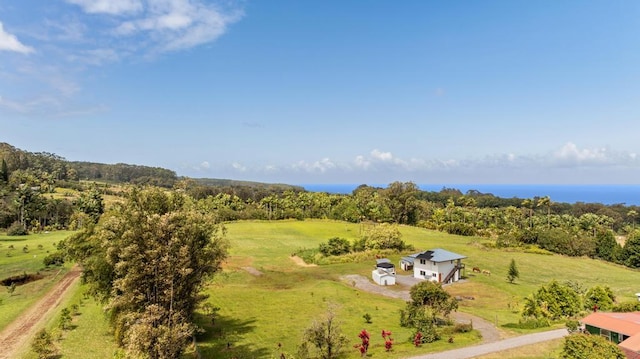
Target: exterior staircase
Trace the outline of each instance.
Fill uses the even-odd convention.
[[[442,284],[447,284],[454,276],[456,272],[457,271],[462,269],[465,267],[464,264],[460,264],[462,263],[458,264],[447,274],[447,275],[442,282]]]

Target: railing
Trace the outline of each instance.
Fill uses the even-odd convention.
[[[443,282],[441,283],[446,284],[452,279],[455,274],[456,271],[460,270],[465,267],[464,266],[463,264],[457,264],[447,275],[443,281]]]

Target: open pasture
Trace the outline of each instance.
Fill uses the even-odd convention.
[[[0,235],[0,280],[25,273],[35,275],[37,279],[16,287],[11,294],[8,287],[2,287],[0,291],[0,330],[17,317],[26,309],[40,298],[50,289],[52,285],[66,273],[69,266],[46,268],[42,261],[45,256],[56,251],[56,244],[72,233],[68,231],[56,231],[56,232],[33,234],[25,236],[10,236]]]
[[[360,274],[369,277],[374,261],[307,267],[297,266],[290,256],[300,249],[316,247],[331,237],[340,237],[352,240],[360,237],[362,225],[333,221],[246,221],[227,223],[227,235],[231,243],[230,255],[222,273],[211,282],[205,292],[211,296],[206,302],[220,309],[214,323],[203,315],[198,318],[208,332],[199,338],[199,350],[204,356],[216,358],[277,356],[281,352],[294,353],[304,330],[315,319],[325,313],[328,305],[337,304],[336,314],[353,346],[358,343],[357,333],[365,327],[372,334],[372,347],[369,354],[375,357],[404,357],[426,352],[447,349],[479,341],[472,334],[456,334],[453,345],[444,340],[416,349],[407,341],[411,330],[399,327],[399,310],[405,305],[402,301],[356,290],[339,278],[347,274]],[[442,248],[467,256],[465,261],[467,281],[446,287],[451,294],[476,298],[460,302],[460,310],[474,314],[498,324],[506,337],[527,331],[510,329],[510,325],[518,322],[524,297],[536,291],[540,285],[554,279],[561,281],[571,280],[580,283],[586,288],[598,284],[608,284],[621,301],[635,300],[636,283],[640,283],[640,272],[597,260],[492,249],[488,249],[480,244],[483,239],[472,237],[461,237],[413,227],[401,227],[404,242],[414,245],[417,251],[434,248]],[[380,335],[382,328],[394,332],[395,343],[393,353],[385,353]],[[520,278],[512,285],[506,279],[509,262],[514,258],[520,270]],[[472,266],[490,271],[491,275],[471,272]],[[372,323],[367,325],[362,317],[366,312],[372,316]],[[356,349],[350,348],[352,358],[360,356]],[[396,264],[402,254],[390,257]]]

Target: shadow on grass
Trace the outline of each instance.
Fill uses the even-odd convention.
[[[213,323],[209,316],[196,313],[195,318],[196,323],[205,331],[197,336],[198,350],[203,358],[225,359],[230,358],[256,358],[269,357],[271,353],[265,348],[258,348],[250,344],[245,344],[248,340],[244,340],[253,334],[255,327],[255,319],[242,320],[230,317],[222,316],[217,315]]]

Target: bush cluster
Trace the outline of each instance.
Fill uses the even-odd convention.
[[[18,236],[27,235],[28,233],[24,226],[18,222],[14,222],[7,230],[7,235],[10,236]]]

